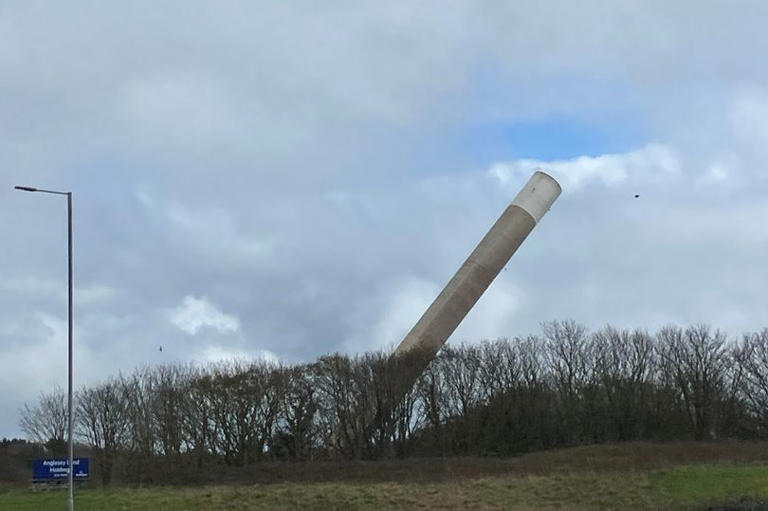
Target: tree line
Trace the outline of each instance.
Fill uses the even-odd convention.
[[[268,460],[376,459],[386,457],[475,455],[512,455],[534,450],[611,441],[740,438],[764,437],[768,432],[768,329],[731,339],[723,332],[701,324],[689,327],[667,326],[652,334],[643,329],[627,330],[608,326],[593,332],[572,320],[544,322],[541,334],[469,344],[446,345],[431,362],[419,360],[417,353],[393,361],[385,350],[354,356],[338,354],[323,356],[311,363],[288,365],[260,360],[233,360],[206,365],[169,365],[142,368],[76,392],[76,439],[90,447],[105,485],[110,482],[117,459],[126,478],[140,482],[147,466],[204,470],[214,465],[244,466]],[[66,443],[66,394],[56,388],[21,410],[20,426],[29,439],[47,445],[54,454],[64,455]],[[406,387],[401,379],[414,365],[426,368],[413,386]]]

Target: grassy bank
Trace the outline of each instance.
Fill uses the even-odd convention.
[[[261,509],[566,509],[705,509],[709,505],[736,501],[744,497],[768,500],[768,461],[763,461],[766,451],[764,443],[739,444],[635,444],[587,447],[542,453],[509,460],[477,459],[389,461],[377,478],[365,470],[377,467],[375,462],[359,466],[367,468],[348,480],[279,482],[271,484],[217,484],[201,486],[159,486],[143,488],[81,489],[76,496],[78,510],[200,510],[221,509],[238,510]],[[32,492],[25,488],[0,489],[0,510],[59,510],[64,502],[65,491]]]
[[[284,483],[268,485],[236,485],[193,488],[181,487],[157,487],[140,489],[80,490],[77,495],[77,507],[81,510],[205,510],[216,509],[239,510],[264,509],[414,509],[422,508],[463,509],[659,509],[704,508],[710,504],[737,500],[742,497],[768,498],[768,465],[742,466],[685,466],[667,470],[637,471],[613,474],[603,473],[576,473],[545,476],[493,476],[438,483]],[[65,491],[35,492],[15,490],[0,494],[0,509],[17,510],[57,510],[62,508]]]

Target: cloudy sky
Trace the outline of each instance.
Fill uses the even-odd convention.
[[[61,197],[12,191],[17,183],[75,192],[75,373],[76,387],[148,364],[263,356],[294,362],[336,351],[353,353],[397,344],[537,166],[546,169],[563,184],[562,196],[453,336],[451,342],[535,333],[544,319],[573,318],[595,329],[607,322],[626,327],[706,322],[736,335],[768,326],[768,29],[768,3],[762,1],[422,2],[189,2],[43,2],[6,0],[0,3],[0,240],[0,435],[19,435],[17,409],[42,391],[66,383],[66,201]]]

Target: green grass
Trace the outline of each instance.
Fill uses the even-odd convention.
[[[660,469],[601,472],[574,472],[534,475],[507,474],[424,483],[370,482],[283,483],[266,485],[218,485],[199,487],[154,487],[138,489],[120,488],[106,490],[82,489],[75,494],[77,510],[173,510],[330,509],[529,509],[622,509],[629,510],[694,508],[747,496],[758,498],[768,498],[768,464],[729,465],[688,466]],[[61,510],[66,496],[66,491],[32,492],[28,490],[14,489],[0,493],[0,510]]]
[[[690,506],[702,503],[720,502],[746,496],[764,499],[768,498],[768,465],[756,465],[752,466],[694,466],[678,467],[669,471],[653,474],[654,485],[669,498],[671,502],[679,506],[685,505]]]

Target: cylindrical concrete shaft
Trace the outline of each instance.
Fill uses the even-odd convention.
[[[497,221],[394,352],[393,357],[397,357],[413,350],[418,351],[420,359],[426,364],[431,360],[451,335],[535,226],[562,192],[559,184],[550,176],[537,170]]]

